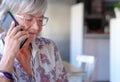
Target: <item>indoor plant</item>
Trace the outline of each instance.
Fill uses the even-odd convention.
[[[115,4],[114,7],[115,16],[118,18],[120,18],[120,2],[119,2]]]

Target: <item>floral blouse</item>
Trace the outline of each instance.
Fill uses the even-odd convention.
[[[14,82],[68,82],[65,70],[62,64],[62,61],[60,55],[56,46],[54,42],[48,39],[46,39],[42,37],[38,38],[36,38],[36,39],[32,44],[31,59],[30,64],[31,62],[32,73],[32,77],[29,77],[25,71],[24,70],[22,66],[16,58],[14,61],[14,69],[13,67],[14,71],[13,72]],[[4,45],[2,39],[3,38],[4,38],[3,34],[1,34],[0,37],[0,60],[3,54]]]

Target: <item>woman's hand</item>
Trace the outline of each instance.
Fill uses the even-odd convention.
[[[20,43],[25,39],[28,38],[28,32],[24,31],[19,31],[24,28],[22,27],[24,26],[20,26],[20,25],[16,27],[15,28],[15,24],[13,21],[12,23],[9,30],[8,31],[5,38],[5,44],[4,51],[4,55],[8,55],[7,56],[9,55],[15,57],[17,53],[18,52],[20,47]]]
[[[14,62],[14,58],[15,58],[18,52],[20,47],[20,43],[25,39],[28,38],[28,33],[25,31],[19,31],[25,27],[18,25],[20,26],[15,27],[15,23],[13,21],[11,25],[10,28],[7,33],[4,42],[5,40],[4,52],[2,58],[0,62],[0,70],[9,72],[10,73],[14,72],[13,71]],[[8,81],[6,80],[5,80],[6,82]],[[1,78],[0,80],[2,80]]]

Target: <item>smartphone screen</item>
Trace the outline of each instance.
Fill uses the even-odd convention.
[[[1,22],[2,27],[4,28],[6,32],[8,31],[11,25],[12,21],[16,22],[15,23],[15,26],[19,25],[19,24],[15,19],[11,12],[9,10],[7,13],[3,18]],[[21,42],[20,47],[21,49],[22,47],[27,40],[26,38],[25,40]],[[22,31],[22,30],[23,29],[19,30]]]

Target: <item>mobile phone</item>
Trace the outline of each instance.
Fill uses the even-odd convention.
[[[19,25],[19,24],[15,19],[11,12],[9,10],[3,18],[2,17],[1,24],[3,28],[4,28],[6,32],[8,31],[13,20],[15,22],[15,26]],[[22,47],[27,40],[28,39],[26,39],[22,41],[20,45],[20,48],[22,48]],[[22,30],[23,29],[19,30],[22,31]]]

